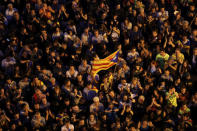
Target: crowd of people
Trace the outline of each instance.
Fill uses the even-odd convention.
[[[1,63],[0,72],[0,130],[32,130],[93,131],[105,130],[126,131],[190,131],[197,130],[197,94],[194,80],[191,78],[197,74],[197,0],[0,0],[0,59]],[[95,75],[91,71],[91,65],[92,61],[105,58],[119,49],[119,55],[117,64],[110,69],[101,71]]]

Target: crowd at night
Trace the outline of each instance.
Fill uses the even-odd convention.
[[[31,130],[40,131],[60,131],[148,131],[193,131],[197,130],[197,47],[197,0],[0,0],[0,131],[27,131]],[[118,50],[119,52],[117,64],[109,69],[100,71],[95,75],[92,71],[92,62],[101,59],[105,58]]]

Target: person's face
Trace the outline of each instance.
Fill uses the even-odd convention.
[[[184,93],[182,94],[186,93],[186,88],[182,88],[181,91],[181,93]]]
[[[173,7],[174,10],[177,10],[177,6],[175,4]]]
[[[163,51],[162,51],[159,53],[163,56],[165,56],[165,52]]]
[[[196,57],[197,55],[197,47],[195,50],[194,48],[194,53],[193,53]]]
[[[74,66],[70,66],[70,70],[74,70]]]
[[[40,119],[40,113],[38,113],[35,115],[36,119]]]
[[[183,36],[183,41],[186,41],[187,40],[187,36]]]
[[[183,65],[185,67],[187,67],[187,62],[184,62]]]
[[[102,116],[103,120],[107,120],[107,116],[105,115]]]
[[[127,39],[125,39],[125,44],[129,44],[129,38]]]
[[[120,9],[120,5],[119,3],[116,7],[117,11],[118,10]]]
[[[85,121],[84,120],[80,120],[79,123],[79,125],[83,126],[84,124],[85,126]]]
[[[68,99],[66,102],[65,100],[65,105],[68,106],[70,105],[70,101]]]
[[[26,5],[26,9],[30,9],[31,7],[30,3],[27,3]]]
[[[86,67],[87,63],[87,60],[83,60],[82,62],[84,66],[85,65]]]
[[[134,26],[134,32],[137,32],[138,31],[138,27],[136,26]]]
[[[165,10],[165,8],[161,8],[161,12],[164,12]]]
[[[109,107],[111,109],[113,109],[114,105],[112,104],[110,104]]]
[[[56,32],[59,32],[60,30],[60,28],[56,28]]]
[[[181,82],[180,77],[178,80],[177,78],[177,83],[180,83]]]
[[[100,4],[100,8],[104,8],[104,6],[105,6],[103,2]]]
[[[96,37],[100,34],[98,33],[100,32],[96,31],[94,33]]]
[[[94,104],[97,106],[99,106],[99,101],[95,101]]]
[[[15,119],[19,119],[19,114],[17,114],[19,113],[15,114]]]
[[[17,20],[19,20],[20,16],[19,13],[15,12],[14,14],[14,18]]]
[[[12,81],[9,79],[7,81],[8,84],[11,84]]]
[[[85,34],[88,34],[89,30],[87,27],[84,31]]]
[[[90,115],[90,121],[93,121],[94,119],[94,115]]]
[[[42,99],[42,102],[45,106],[47,103],[47,99]]]
[[[71,83],[69,80],[66,85],[68,87],[70,87]]]
[[[195,6],[191,5],[193,6],[190,6],[190,11],[194,11],[195,10]]]
[[[122,84],[125,85],[126,84],[126,80],[122,80]]]
[[[116,96],[115,95],[113,91],[112,91],[108,94],[112,97]]]
[[[154,0],[150,0],[150,3],[153,4],[154,2]]]
[[[123,101],[127,101],[128,97],[126,95],[123,97]]]
[[[12,10],[13,9],[13,5],[11,4],[9,4],[8,7],[9,10]]]
[[[82,75],[78,75],[77,77],[78,81],[82,81]]]
[[[40,108],[39,104],[35,104],[34,106],[35,110],[39,110],[39,106]]]
[[[168,77],[170,73],[167,69],[165,72],[166,77],[167,75]]]
[[[140,70],[140,66],[136,66],[136,70]]]
[[[155,31],[152,32],[153,37],[157,37],[157,32]]]
[[[143,121],[142,123],[143,127],[147,127],[148,126],[148,122],[147,121]]]
[[[187,105],[185,103],[183,106],[183,110],[186,110],[187,109]]]

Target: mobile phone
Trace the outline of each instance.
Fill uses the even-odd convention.
[[[10,42],[10,39],[8,38],[7,37],[6,41]]]

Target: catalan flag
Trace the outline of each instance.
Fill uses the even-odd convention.
[[[92,66],[92,72],[95,76],[99,71],[103,70],[106,70],[113,66],[113,65],[117,64],[119,52],[119,50],[117,50],[117,51],[113,53],[107,57],[103,59],[93,61]]]

